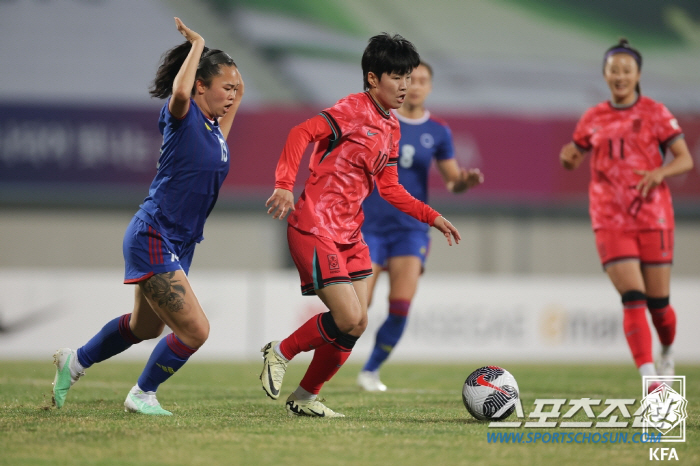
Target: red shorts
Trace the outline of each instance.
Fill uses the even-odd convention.
[[[595,231],[596,244],[601,262],[604,267],[614,262],[626,260],[639,260],[642,265],[664,265],[673,263],[674,230],[655,230],[627,231],[600,229]]]
[[[291,255],[300,275],[301,283],[301,290],[303,295],[316,295],[315,290],[320,289],[333,284],[346,283],[350,284],[353,280],[358,280],[372,275],[372,269],[369,249],[364,240],[351,244],[339,244],[329,239],[298,230],[292,226],[288,226],[287,235]]]

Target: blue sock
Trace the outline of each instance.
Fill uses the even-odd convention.
[[[376,337],[375,346],[371,354],[362,371],[376,371],[387,358],[400,339],[405,327],[407,320],[408,311],[411,302],[406,300],[391,300],[389,307],[389,315],[378,331]]]
[[[156,391],[159,385],[165,381],[185,364],[189,358],[197,350],[186,346],[173,332],[160,340],[154,349],[141,375],[138,380],[138,385],[142,391]]]
[[[134,335],[129,326],[131,314],[126,314],[109,322],[91,339],[83,346],[77,350],[77,354],[78,360],[83,367],[87,368],[96,363],[98,363],[124,351],[134,344],[140,343],[142,341]]]

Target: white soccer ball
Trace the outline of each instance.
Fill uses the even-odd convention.
[[[474,371],[468,376],[463,386],[462,395],[463,401],[466,408],[472,416],[479,420],[492,421],[499,421],[507,418],[515,409],[519,396],[519,389],[515,378],[506,370],[497,366],[485,366]]]

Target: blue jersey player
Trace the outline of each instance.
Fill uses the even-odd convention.
[[[429,248],[428,226],[403,213],[381,198],[376,189],[363,203],[365,219],[362,229],[364,240],[368,244],[372,261],[373,275],[368,278],[369,298],[370,305],[376,280],[382,270],[388,270],[390,283],[389,302],[389,312],[386,320],[377,332],[374,349],[358,377],[358,384],[367,391],[384,391],[388,388],[379,379],[379,369],[399,340],[405,327],[410,304],[414,296]],[[456,193],[462,192],[483,182],[483,176],[478,169],[467,170],[459,167],[454,157],[454,148],[450,130],[444,122],[431,116],[423,105],[432,88],[432,68],[423,62],[412,71],[411,82],[405,102],[396,112],[400,125],[401,136],[398,166],[399,182],[417,199],[427,203],[428,172],[434,158],[449,191]]]
[[[124,237],[125,283],[136,284],[134,311],[110,321],[83,346],[75,350],[61,347],[53,357],[57,368],[53,390],[54,403],[57,408],[63,407],[69,388],[94,364],[105,360],[144,340],[158,338],[166,325],[173,331],[158,342],[137,382],[127,395],[124,405],[126,411],[152,415],[172,415],[161,407],[156,397],[157,387],[175,373],[208,338],[210,325],[191,287],[187,277],[196,243],[201,241],[205,221],[216,202],[220,188],[229,170],[229,152],[226,139],[244,92],[244,83],[233,60],[224,52],[205,47],[203,38],[175,18],[177,28],[187,41],[164,54],[150,93],[153,97],[168,98],[160,113],[159,126],[163,139],[157,172],[146,198],[128,226]]]

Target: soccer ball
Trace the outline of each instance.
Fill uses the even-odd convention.
[[[514,410],[519,397],[519,390],[515,378],[506,370],[497,366],[485,366],[474,371],[468,376],[463,386],[462,395],[463,401],[466,408],[472,416],[479,420],[492,421],[499,421],[507,418]]]

